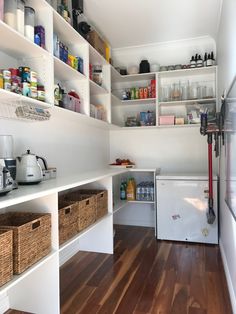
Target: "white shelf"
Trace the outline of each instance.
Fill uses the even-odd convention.
[[[50,254],[40,260],[22,273],[23,274],[18,275],[14,275],[12,280],[7,283],[0,288],[0,294],[7,292],[9,289],[13,287],[21,281],[27,277],[38,268],[49,261],[54,255],[58,254],[58,252],[54,250],[52,250]]]
[[[143,204],[155,204],[155,202],[153,201],[141,201],[136,200],[132,201],[128,201],[128,203]]]
[[[121,127],[120,131],[121,130],[150,130],[155,129],[158,127],[156,126],[138,126],[134,127]]]
[[[89,80],[90,86],[90,91],[91,95],[95,95],[108,94],[109,92],[105,89],[94,82],[95,81]]]
[[[109,130],[120,129],[120,127],[116,125],[112,124],[108,122],[97,119],[87,116],[87,115],[65,109],[57,106],[53,106],[50,112],[53,113],[54,111],[58,114],[56,115],[61,115],[61,118],[64,119],[69,119],[70,121],[74,121],[78,123],[83,123],[86,125],[87,125],[101,129]]]
[[[186,69],[174,70],[170,71],[166,71],[158,72],[159,79],[160,78],[173,77],[177,76],[179,77],[186,76],[211,74],[215,74],[216,72],[217,66],[211,66],[209,67],[191,68]]]
[[[12,191],[5,196],[1,196],[0,209],[10,206],[25,202],[30,201],[34,199],[42,197],[77,187],[97,181],[124,173],[128,171],[127,169],[112,169],[109,168],[95,171],[80,173],[75,173],[67,176],[60,177],[46,181],[42,181],[41,183],[35,185],[25,186],[21,186],[16,190]]]
[[[54,33],[56,33],[62,41],[67,41],[65,42],[69,45],[71,45],[80,44],[78,45],[88,44],[86,40],[66,21],[59,13],[54,10],[53,11],[53,19]]]
[[[158,173],[160,172],[160,168],[132,168],[131,170],[130,168],[130,172],[154,172]]]
[[[116,71],[116,70],[112,65],[111,67],[111,78],[113,82],[113,83],[124,82],[142,81],[145,81],[155,79],[156,73],[154,72],[138,74],[124,75],[122,75]]]
[[[200,124],[184,124],[182,125],[159,125],[158,128],[196,128],[196,127],[200,128]]]
[[[107,213],[107,214],[88,227],[79,233],[75,236],[64,243],[60,246],[59,251],[60,252],[67,248],[90,231],[94,228],[105,219],[113,215],[111,214],[113,213]]]
[[[95,64],[102,65],[110,65],[104,57],[92,46],[88,43],[89,45],[89,54],[90,64],[91,62],[94,66]]]
[[[6,103],[10,101],[15,102],[20,102],[25,103],[36,106],[42,108],[52,108],[53,105],[52,105],[48,103],[37,100],[29,97],[18,94],[2,89],[0,89],[0,99],[3,103],[5,101]]]
[[[12,28],[2,21],[0,19],[0,31],[1,35],[0,50],[8,54],[13,57],[18,59],[21,58],[37,58],[42,57],[47,58],[51,57],[51,54],[44,49],[30,41],[30,40]]]
[[[186,100],[175,101],[161,102],[159,102],[159,105],[166,106],[178,105],[191,104],[189,105],[196,103],[202,103],[200,104],[209,103],[216,102],[216,98],[206,98],[202,99]]]
[[[85,75],[74,69],[70,66],[56,57],[54,55],[54,71],[55,77],[63,81],[79,80],[83,80],[86,79]]]
[[[146,98],[144,99],[125,100],[121,100],[121,103],[125,105],[134,104],[149,104],[147,103],[155,104],[156,100],[156,98]]]
[[[113,210],[113,214],[114,214],[127,205],[128,201],[126,200],[116,200],[115,203]]]

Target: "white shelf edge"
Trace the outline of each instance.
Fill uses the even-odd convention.
[[[10,281],[1,287],[0,288],[0,294],[4,293],[6,292],[17,284],[22,280],[28,276],[34,271],[40,267],[48,261],[55,255],[59,253],[58,252],[57,250],[52,250],[48,255],[41,259],[29,268],[19,275],[14,275],[11,281]]]
[[[216,98],[206,98],[202,99],[186,100],[175,101],[171,101],[163,102],[161,100],[158,104],[162,106],[175,105],[190,104],[199,103],[203,103],[216,102]]]
[[[115,204],[113,208],[113,214],[114,214],[124,207],[128,204],[128,201],[126,200],[117,200],[116,199]]]
[[[113,213],[107,213],[106,215],[102,217],[94,223],[76,235],[72,238],[70,239],[60,246],[59,251],[60,252],[61,252],[69,246],[75,242],[80,238],[97,226],[100,223],[104,220],[113,215],[111,214]]]
[[[182,125],[159,125],[158,128],[187,128],[196,127],[194,128],[199,127],[200,129],[200,124],[184,124]]]
[[[104,88],[93,81],[94,80],[89,79],[89,82],[91,86],[90,90],[90,94],[92,95],[103,94],[109,94],[109,92]],[[91,93],[92,91],[93,90],[97,91],[95,93]]]
[[[128,170],[131,172],[155,172],[159,173],[160,172],[160,168],[133,168]]]
[[[139,104],[151,102],[154,104],[155,104],[156,98],[146,98],[144,99],[125,100],[120,100],[122,104],[130,104],[135,103]]]
[[[174,74],[181,74],[185,72],[188,73],[193,72],[194,74],[194,72],[198,73],[196,72],[201,72],[202,70],[207,72],[211,72],[211,70],[215,70],[214,71],[217,69],[217,65],[214,66],[194,68],[181,69],[177,70],[165,71],[161,71],[157,72],[159,76],[164,76]]]
[[[145,204],[155,204],[155,201],[141,201],[135,200],[133,201],[128,201],[128,203]]]
[[[74,78],[69,80],[82,80],[86,79],[86,76],[73,68],[69,65],[58,58],[59,57],[53,56],[54,61],[54,75],[55,73],[55,67],[56,67],[55,65],[58,63],[59,66],[64,67],[65,71],[67,71],[73,73],[73,76],[78,76],[78,78],[74,79]]]

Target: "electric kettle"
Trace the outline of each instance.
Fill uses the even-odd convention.
[[[16,157],[17,163],[17,168],[16,181],[20,184],[36,184],[42,181],[43,177],[42,169],[38,161],[40,159],[41,159],[44,165],[45,169],[47,169],[47,164],[46,160],[42,157],[40,157],[30,153],[30,150],[27,150],[27,153],[22,155],[21,157]]]

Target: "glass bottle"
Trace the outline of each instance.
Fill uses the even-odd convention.
[[[30,40],[33,42],[34,42],[34,35],[35,17],[35,10],[31,7],[25,6],[25,36]]]
[[[11,27],[15,29],[17,29],[17,0],[6,0],[8,1],[4,1],[4,22],[10,26]]]

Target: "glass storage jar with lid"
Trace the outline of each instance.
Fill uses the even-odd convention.
[[[4,1],[4,22],[10,26],[11,27],[15,29],[17,29],[17,0],[6,0],[8,1]]]
[[[34,42],[34,35],[35,17],[35,10],[31,7],[25,6],[25,36],[29,39]]]
[[[25,1],[23,0],[17,0],[17,28],[18,32],[19,32],[24,35],[24,30],[25,20],[24,16],[25,16],[24,10],[25,6]]]

